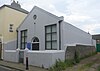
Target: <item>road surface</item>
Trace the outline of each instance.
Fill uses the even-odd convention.
[[[3,66],[0,66],[0,71],[11,71],[11,69]]]

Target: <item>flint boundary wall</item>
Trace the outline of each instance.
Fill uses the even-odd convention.
[[[78,52],[79,56],[79,58],[83,58],[84,57],[92,54],[96,52],[96,50],[95,46],[83,45],[77,45],[75,46],[67,46],[65,54],[65,58],[68,59],[74,59],[75,51]]]

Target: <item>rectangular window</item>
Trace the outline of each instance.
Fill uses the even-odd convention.
[[[45,26],[45,48],[48,50],[57,50],[57,28],[56,24],[53,25]]]
[[[27,30],[23,30],[22,32],[21,30],[21,49],[25,49],[27,46],[26,47],[27,43]]]

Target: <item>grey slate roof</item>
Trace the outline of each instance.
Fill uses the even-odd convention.
[[[98,35],[92,35],[92,38],[96,40],[100,40],[100,34],[96,34]]]
[[[8,7],[15,10],[28,14],[29,12],[24,9],[21,8],[20,4],[19,4],[14,1],[14,2],[10,4],[12,5],[4,5],[0,7],[0,9],[4,7]]]

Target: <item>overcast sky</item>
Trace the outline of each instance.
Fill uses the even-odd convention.
[[[20,5],[21,3],[22,8],[26,9],[26,10],[30,11],[34,6],[35,5],[45,10],[58,16],[64,16],[64,20],[67,22],[68,22],[77,27],[87,32],[89,31],[91,35],[92,34],[100,34],[100,0],[16,0],[14,1],[19,1]],[[0,6],[4,5],[5,4],[9,4],[13,1],[11,0],[0,0]]]

